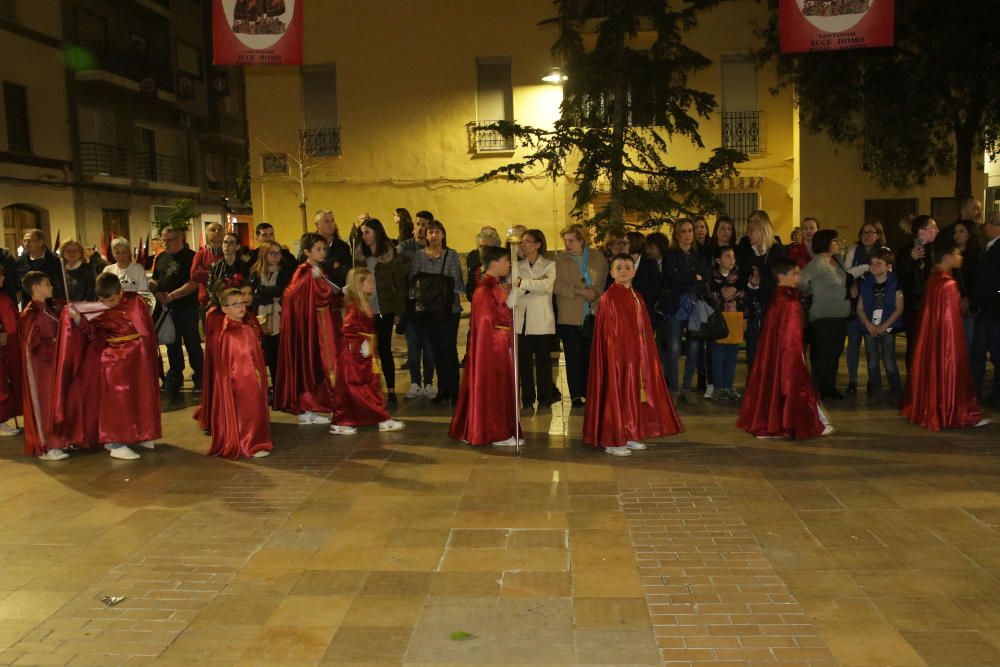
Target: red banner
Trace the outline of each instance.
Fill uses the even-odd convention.
[[[301,65],[303,60],[303,0],[213,0],[213,41],[214,61],[215,65]]]
[[[782,53],[794,53],[893,46],[894,41],[894,0],[780,0],[779,28]]]

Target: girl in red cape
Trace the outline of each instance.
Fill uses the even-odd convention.
[[[963,258],[951,233],[938,234],[933,246],[933,253],[937,261],[926,284],[915,348],[907,376],[907,381],[900,413],[913,423],[934,431],[957,427],[983,426],[989,423],[989,419],[983,419],[969,365],[967,348],[960,309],[960,294],[957,282],[950,272],[962,266]]]
[[[770,268],[778,283],[773,299],[766,312],[759,336],[757,349],[737,423],[738,427],[759,438],[787,438],[799,440],[832,434],[834,430],[820,408],[816,391],[805,364],[803,348],[803,314],[798,286],[800,269],[792,259],[778,257],[770,261]]]
[[[267,369],[263,356],[256,319],[248,316],[248,298],[240,290],[230,288],[223,291],[218,297],[219,309],[225,315],[221,321],[216,318],[217,330],[214,334],[215,357],[211,375],[206,371],[205,378],[212,378],[211,407],[208,418],[211,435],[210,455],[236,460],[242,456],[260,458],[268,455],[273,447],[269,426],[269,413],[267,397]]]
[[[337,435],[349,435],[357,433],[357,427],[378,424],[379,431],[397,431],[404,428],[404,422],[391,419],[386,409],[381,380],[381,371],[377,359],[377,348],[374,330],[374,318],[370,301],[375,290],[374,276],[366,268],[353,268],[348,273],[344,295],[346,310],[343,322],[343,344],[338,365],[340,376],[336,388],[337,395],[330,433]]]
[[[22,399],[22,381],[21,354],[18,330],[18,322],[19,314],[16,304],[6,292],[2,291],[6,278],[2,267],[0,267],[0,436],[13,436],[20,433],[19,429],[6,423],[11,419],[23,414]]]
[[[513,339],[512,335],[513,313],[507,302],[508,294],[499,281],[510,274],[510,252],[503,248],[488,246],[482,250],[483,275],[473,295],[467,354],[455,412],[450,424],[449,437],[476,446],[491,444],[498,446],[515,446],[519,444],[515,433],[517,414],[517,404],[514,383]]]
[[[329,417],[319,413],[331,414],[335,407],[335,387],[337,380],[337,358],[341,345],[341,309],[343,300],[339,289],[325,277],[322,266],[326,256],[327,242],[317,233],[308,233],[301,236],[300,247],[306,259],[296,270],[283,298],[282,334],[279,346],[278,370],[275,382],[274,409],[298,415],[299,425],[331,423]]]
[[[645,303],[630,286],[636,270],[632,255],[620,254],[612,258],[610,272],[613,282],[599,300],[594,329],[584,417],[583,440],[614,455],[627,456],[633,451],[648,448],[641,440],[680,433],[684,431],[666,386]]]

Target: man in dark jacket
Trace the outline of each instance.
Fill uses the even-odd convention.
[[[25,232],[23,238],[23,253],[16,263],[16,281],[7,280],[7,283],[14,282],[15,289],[19,289],[22,278],[30,271],[40,271],[48,276],[53,287],[53,294],[56,299],[65,298],[65,294],[61,262],[45,245],[45,235],[41,230],[32,229]],[[30,295],[22,295],[21,304],[26,305],[30,300]]]
[[[255,247],[250,251],[248,261],[251,267],[255,266],[259,257],[260,246],[265,243],[270,242],[276,242],[274,226],[267,222],[262,222],[257,225],[255,229]],[[295,258],[289,250],[282,245],[282,268],[287,268],[293,271],[298,263]]]
[[[316,232],[322,236],[327,243],[327,253],[326,260],[321,263],[327,278],[334,284],[341,288],[345,287],[347,274],[353,264],[353,260],[350,246],[340,238],[333,212],[329,210],[319,210],[314,217]],[[305,260],[304,254],[300,252],[298,259],[300,263]]]
[[[988,407],[995,408],[1000,407],[1000,212],[992,211],[982,228],[986,242],[986,250],[979,263],[977,283],[972,305],[974,312],[977,312],[975,333],[973,339],[973,373],[977,388],[981,390],[985,376],[987,353],[990,357],[993,365],[993,386],[990,394],[984,402]]]

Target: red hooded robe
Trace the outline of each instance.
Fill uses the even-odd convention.
[[[982,416],[969,366],[967,347],[960,310],[960,295],[957,282],[950,273],[934,267],[927,282],[915,349],[913,354],[900,413],[914,423],[934,431],[946,428],[973,426],[981,420]]]
[[[321,269],[305,262],[297,268],[284,294],[282,304],[282,330],[280,338],[277,376],[275,380],[274,409],[296,414],[307,412],[332,413],[335,406],[335,386],[337,379],[337,358],[341,343],[340,339],[342,296],[324,276]]]
[[[513,313],[506,303],[507,295],[495,277],[485,273],[473,295],[470,325],[466,359],[458,397],[458,403],[450,425],[449,437],[479,446],[508,439],[514,435],[517,406],[514,383],[513,334]]]
[[[210,431],[213,388],[216,359],[218,355],[218,349],[219,335],[226,317],[219,306],[212,306],[206,313],[204,326],[205,336],[205,345],[202,376],[202,392],[199,405],[192,417],[197,420],[202,431]],[[253,313],[248,309],[242,321],[255,330],[259,339],[262,334],[260,325]]]
[[[583,430],[583,441],[598,447],[624,446],[628,442],[675,434],[685,431],[669,394],[655,347],[652,329],[644,302],[632,288],[614,282],[602,295],[597,310],[591,352]]]
[[[211,444],[209,454],[230,459],[253,455],[260,450],[270,451],[273,447],[269,426],[269,411],[267,401],[267,381],[266,368],[260,343],[259,328],[247,320],[236,321],[224,316],[215,335],[215,362],[213,368],[210,418]]]
[[[340,381],[336,386],[337,394],[336,407],[332,415],[332,423],[347,426],[363,426],[376,424],[389,419],[381,382],[381,370],[378,364],[377,345],[375,338],[373,317],[364,313],[357,305],[352,303],[347,307],[343,322],[343,346],[339,358]],[[367,341],[369,348],[367,358],[361,355],[361,345]]]
[[[737,423],[738,427],[756,436],[784,437],[798,440],[814,438],[822,434],[824,427],[819,417],[818,400],[814,384],[805,364],[803,349],[803,311],[801,305],[802,294],[797,289],[779,286],[767,311],[759,335],[757,351],[750,374]]]
[[[7,335],[7,342],[0,350],[0,422],[5,422],[12,418],[23,414],[22,395],[22,365],[18,325],[19,314],[16,306],[11,298],[5,292],[0,292],[0,323]]]
[[[53,392],[55,384],[56,354],[59,329],[59,320],[50,307],[43,303],[31,301],[22,312],[18,324],[18,331],[21,344],[23,377],[22,392],[23,402],[25,453],[32,456],[39,456],[52,449],[63,449],[68,445],[62,438],[53,433]]]

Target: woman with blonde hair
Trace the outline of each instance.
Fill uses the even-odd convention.
[[[348,272],[344,292],[346,310],[343,321],[343,345],[340,351],[340,359],[337,382],[335,388],[336,398],[331,420],[330,433],[337,435],[351,435],[357,433],[357,427],[378,424],[379,431],[397,431],[405,427],[402,422],[391,419],[387,411],[381,381],[381,367],[377,360],[377,344],[374,326],[374,315],[371,302],[375,289],[374,275],[366,268],[355,267]]]
[[[91,265],[84,260],[84,246],[76,240],[68,240],[61,245],[59,251],[65,268],[66,286],[70,301],[96,301],[96,274]],[[55,294],[56,298],[64,298],[63,294]]]
[[[761,324],[776,287],[776,280],[770,268],[769,264],[775,257],[786,257],[786,249],[774,231],[769,215],[763,210],[755,210],[748,216],[747,235],[742,238],[736,248],[736,255],[738,270],[746,296],[748,316],[746,335],[747,365],[752,366]]]
[[[281,326],[281,306],[282,296],[292,277],[293,269],[283,262],[283,249],[277,242],[264,242],[258,247],[257,260],[250,269],[249,284],[253,293],[253,304],[262,328],[261,342],[264,358],[270,374],[272,386],[276,377]]]

